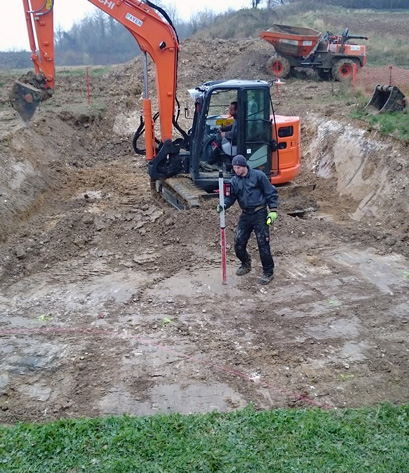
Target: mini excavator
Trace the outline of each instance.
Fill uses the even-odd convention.
[[[144,83],[143,115],[133,140],[133,147],[137,153],[145,155],[152,190],[160,193],[174,208],[185,209],[199,206],[203,198],[219,192],[219,171],[224,173],[225,193],[229,193],[229,181],[232,174],[231,160],[234,155],[241,154],[245,156],[250,167],[264,171],[274,185],[283,185],[292,181],[300,172],[300,119],[296,116],[275,115],[270,90],[273,82],[240,79],[208,81],[188,91],[195,105],[190,129],[186,132],[178,123],[181,111],[176,95],[179,40],[171,20],[165,11],[148,0],[87,0],[126,27],[137,42],[143,54]],[[29,122],[41,102],[52,97],[55,85],[54,38],[53,14],[54,0],[22,0],[25,14],[34,72],[22,77],[14,84],[10,94],[10,102],[25,122]],[[209,162],[218,129],[233,121],[225,112],[232,101],[237,102],[237,143],[222,146],[220,167],[216,169]],[[148,54],[155,68],[158,111],[154,114],[148,87]],[[140,147],[139,138],[144,135],[144,146]],[[187,108],[184,117],[189,118]],[[159,129],[160,136],[154,136]]]

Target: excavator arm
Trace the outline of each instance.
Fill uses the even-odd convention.
[[[54,90],[55,79],[54,50],[53,15],[54,0],[31,0],[31,8],[28,0],[23,0],[27,28],[31,52],[31,58],[34,64],[35,74],[43,73],[45,82],[47,88]],[[38,38],[38,49],[37,46],[36,38]]]
[[[154,130],[151,107],[147,82],[147,67],[146,54],[151,57],[155,67],[160,123],[161,143],[172,140],[172,133],[176,98],[177,76],[177,64],[179,48],[178,38],[169,18],[164,11],[149,1],[125,0],[87,0],[96,6],[125,26],[135,39],[145,56],[145,72],[144,77],[145,85],[144,110],[146,149],[146,158],[151,161],[156,155]],[[12,104],[26,122],[30,120],[40,101],[51,96],[55,86],[54,33],[53,20],[54,0],[22,0],[24,8],[31,51],[31,56],[36,74],[24,82],[17,81],[10,96]],[[163,17],[158,12],[162,13]]]
[[[32,0],[31,3],[27,0],[22,0],[23,4],[33,64],[35,73],[31,71],[21,77],[19,81],[16,81],[10,92],[10,101],[12,105],[20,115],[23,120],[27,122],[31,119],[39,103],[51,97],[53,93],[55,81],[54,48],[53,17],[53,12],[54,0]]]

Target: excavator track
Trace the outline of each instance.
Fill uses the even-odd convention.
[[[185,210],[193,208],[199,208],[205,201],[217,196],[218,194],[210,194],[197,187],[189,177],[175,177],[162,180],[151,181],[151,188],[152,192],[174,207],[179,210]],[[306,214],[318,210],[318,205],[314,195],[315,184],[307,185],[299,185],[291,183],[277,186],[279,197],[279,205],[280,211],[289,215],[294,216],[302,217]]]
[[[165,180],[159,180],[151,181],[151,190],[160,195],[167,202],[178,210],[186,210],[192,208],[199,208],[204,199],[205,200],[212,198],[212,194],[209,194],[195,185],[193,181],[188,177],[180,176],[182,177],[176,177],[168,178]]]

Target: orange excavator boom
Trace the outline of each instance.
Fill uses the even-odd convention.
[[[175,108],[177,80],[177,64],[179,48],[179,41],[170,20],[162,9],[149,1],[125,0],[87,0],[96,6],[125,26],[135,39],[145,56],[145,63],[147,53],[152,59],[155,67],[160,123],[161,142],[172,139],[173,120]],[[54,33],[53,21],[54,5],[54,0],[22,0],[24,8],[31,51],[31,56],[37,77],[31,79],[25,84],[18,81],[10,96],[12,104],[26,122],[30,120],[39,102],[51,96],[55,86]],[[145,64],[145,78],[144,116],[146,131],[146,156],[149,161],[155,157],[155,144],[154,129],[147,80],[147,68]]]
[[[29,0],[23,0],[24,9],[31,52],[31,58],[33,62],[36,74],[43,73],[48,88],[54,89],[55,80],[54,45],[53,18],[53,12],[54,0],[31,0],[31,6]],[[36,37],[38,40],[36,43]]]

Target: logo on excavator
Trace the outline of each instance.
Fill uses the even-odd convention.
[[[143,23],[141,20],[129,13],[127,13],[125,17],[128,20],[132,22],[138,26],[140,27],[144,24]]]
[[[116,4],[112,1],[108,0],[99,0],[99,3],[101,3],[107,6],[108,6],[109,9],[113,9],[115,5]]]

